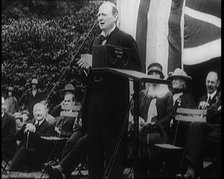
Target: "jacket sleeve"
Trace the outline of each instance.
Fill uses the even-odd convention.
[[[9,128],[8,135],[6,137],[2,138],[2,142],[7,142],[15,140],[16,134],[16,123],[14,118],[13,117],[9,117],[7,122],[8,122],[9,127],[8,130]]]
[[[174,115],[176,110],[176,108],[177,107],[173,106],[173,98],[171,93],[168,93],[166,103],[166,113],[165,117],[158,121],[156,125],[159,125],[162,129],[163,127],[163,129],[168,127],[170,124],[170,122]]]

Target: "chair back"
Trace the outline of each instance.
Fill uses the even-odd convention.
[[[187,108],[183,108],[179,107],[181,108],[177,108],[176,112],[175,119],[177,122],[177,124],[174,137],[173,144],[174,146],[176,142],[177,133],[179,125],[180,120],[182,122],[206,122],[206,120],[207,110],[203,109],[195,109]]]
[[[207,110],[203,109],[198,109],[182,108],[177,108],[175,119],[175,120],[179,121],[194,122],[206,122],[206,120]]]

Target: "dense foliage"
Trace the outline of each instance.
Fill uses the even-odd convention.
[[[30,11],[31,7],[25,5],[29,1],[24,1],[20,5],[10,9],[5,6],[6,1],[3,1],[3,5],[4,11],[2,21],[2,71],[1,69],[2,77],[2,87],[3,91],[8,85],[13,85],[15,88],[16,96],[19,100],[29,86],[32,77],[37,77],[40,82],[40,87],[47,97],[48,96],[53,87],[57,84],[53,91],[51,97],[53,97],[57,91],[63,88],[65,84],[70,82],[75,86],[80,96],[82,96],[85,90],[85,86],[80,78],[80,71],[75,67],[75,63],[70,63],[71,61],[76,59],[83,53],[89,53],[90,44],[94,36],[100,32],[96,25],[79,52],[76,56],[74,56],[77,50],[83,42],[94,23],[96,19],[97,10],[99,5],[102,1],[87,1],[84,3],[80,1],[75,2],[69,1],[63,1],[64,6],[61,1],[52,8],[52,14],[45,10],[52,6],[45,6],[44,12],[42,14],[36,10]],[[62,11],[57,11],[62,7]],[[36,1],[37,2],[47,2],[45,1]],[[58,81],[62,75],[64,76]],[[18,13],[11,13],[14,11]]]

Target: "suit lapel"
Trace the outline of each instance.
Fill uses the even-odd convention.
[[[213,97],[210,102],[210,105],[216,102],[216,97],[217,99],[218,92],[216,92],[216,93]]]
[[[115,45],[119,44],[120,38],[117,38],[119,33],[120,32],[118,28],[116,27],[114,31],[110,34],[109,38],[106,43],[107,44]]]

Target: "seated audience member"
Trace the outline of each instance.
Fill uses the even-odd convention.
[[[156,158],[156,150],[153,144],[162,143],[166,143],[168,139],[169,127],[173,114],[173,99],[172,94],[169,90],[167,85],[161,84],[147,83],[146,88],[140,92],[139,101],[139,113],[140,117],[139,122],[139,135],[140,153],[139,172],[144,176],[149,168],[156,167],[156,161],[153,159]],[[162,66],[158,63],[151,63],[148,68],[148,75],[154,78],[163,79],[164,77],[162,70]]]
[[[65,96],[65,95],[69,94],[74,97],[76,96],[74,95],[75,89],[73,85],[71,84],[66,84],[64,89],[60,91],[63,95],[64,92],[64,98]],[[56,117],[60,116],[61,109],[61,105],[63,101],[57,105],[52,109],[51,114],[52,116]]]
[[[54,166],[48,165],[46,166],[46,170],[49,175],[49,179],[58,179],[69,178],[71,177],[71,173],[78,167],[78,165],[84,161],[85,161],[87,151],[87,142],[88,138],[87,134],[77,140],[77,141],[73,146],[71,150],[60,160],[58,165]]]
[[[24,124],[25,123],[27,122],[29,117],[29,114],[28,110],[22,110],[21,112]]]
[[[73,94],[69,94],[71,93],[67,94],[66,94],[63,101],[62,101],[60,105],[61,111],[59,116],[55,118],[55,128],[58,133],[61,137],[68,137],[68,138],[72,135],[73,131],[73,126],[75,121],[78,120],[78,111],[77,111],[74,109],[78,106],[77,105],[75,102]]]
[[[18,101],[14,95],[14,88],[10,86],[7,88],[7,96],[8,96],[5,101],[6,108],[5,111],[6,112],[13,115],[16,111],[17,113],[19,109],[19,105]]]
[[[81,114],[78,109],[78,115],[73,111],[71,110],[80,106],[76,104],[70,99],[69,101],[66,97],[65,99],[66,99],[62,105],[62,109],[61,116],[67,117],[76,116],[73,127],[73,133],[68,139],[65,144],[65,146],[62,153],[61,160],[60,160],[58,165],[54,166],[53,167],[51,163],[46,164],[46,169],[51,178],[62,178],[62,176],[66,176],[66,177],[70,176],[72,172],[78,165],[80,162],[85,161],[87,144],[87,124],[83,121],[81,117]]]
[[[210,71],[207,75],[206,80],[206,88],[207,94],[203,96],[199,99],[198,106],[199,109],[206,109],[215,102],[216,102],[216,98],[217,98],[219,94],[218,91],[219,84],[220,82],[218,78],[218,73],[214,71]]]
[[[2,156],[1,160],[11,160],[14,155],[16,151],[17,147],[16,140],[15,141],[16,128],[16,124],[14,116],[11,115],[6,112],[5,111],[6,107],[4,98],[2,96],[1,101],[2,104],[1,109],[1,156]]]
[[[171,73],[167,79],[171,81],[172,85],[171,84],[171,88],[173,95],[173,104],[177,109],[177,107],[188,108],[195,108],[195,104],[194,99],[187,85],[188,85],[188,82],[190,82],[192,78],[190,76],[189,77],[185,71],[179,68],[177,68]],[[174,137],[175,135],[176,137],[175,145],[179,146],[183,146],[185,141],[185,137],[189,126],[189,122],[181,122],[178,127],[178,132],[176,135],[175,133],[177,122],[178,121],[172,120],[171,123],[170,143],[173,143]]]
[[[169,78],[168,76],[167,80],[170,80],[172,84],[171,86],[171,90],[173,95],[173,102],[174,104],[177,103],[179,107],[190,108],[194,108],[195,106],[194,98],[193,98],[187,85],[187,83],[191,81],[192,79],[191,77],[187,75],[187,73],[183,70],[179,68],[178,68],[173,71],[175,72],[170,73]]]
[[[14,116],[16,121],[16,130],[18,131],[22,128],[23,124],[23,118],[20,112],[16,112],[15,114],[14,112]]]
[[[23,125],[20,131],[16,133],[17,140],[21,140],[21,146],[17,152],[12,160],[12,162],[9,170],[12,171],[26,171],[39,170],[44,162],[46,162],[48,158],[51,153],[54,146],[54,145],[46,140],[43,140],[42,137],[56,136],[57,134],[55,131],[53,126],[49,124],[46,120],[46,109],[44,104],[38,103],[34,105],[33,112],[34,117],[32,121]]]
[[[67,94],[66,94],[64,99],[62,103],[61,104],[61,112],[59,117],[56,117],[55,128],[55,129],[58,133],[59,136],[63,137],[68,138],[65,144],[65,146],[63,150],[61,158],[62,157],[63,157],[68,153],[69,153],[78,139],[86,134],[86,128],[81,125],[83,125],[82,122],[80,110],[81,110],[81,104],[75,102],[74,100],[74,96],[69,93]]]
[[[202,174],[203,165],[202,161],[204,156],[212,156],[221,157],[221,92],[218,92],[217,90],[220,82],[219,81],[218,73],[213,71],[208,73],[206,80],[207,95],[203,96],[199,102],[198,108],[207,109],[207,123],[199,122],[193,122],[190,126],[187,134],[186,141],[186,158],[188,165],[186,172],[183,176],[179,175],[178,174],[177,178],[196,178],[197,176]],[[211,100],[208,99],[211,94]]]
[[[43,103],[45,105],[47,113],[46,116],[46,121],[50,123],[50,124],[54,124],[55,122],[55,118],[50,114],[49,113],[48,102],[45,100],[43,100],[39,103]]]

